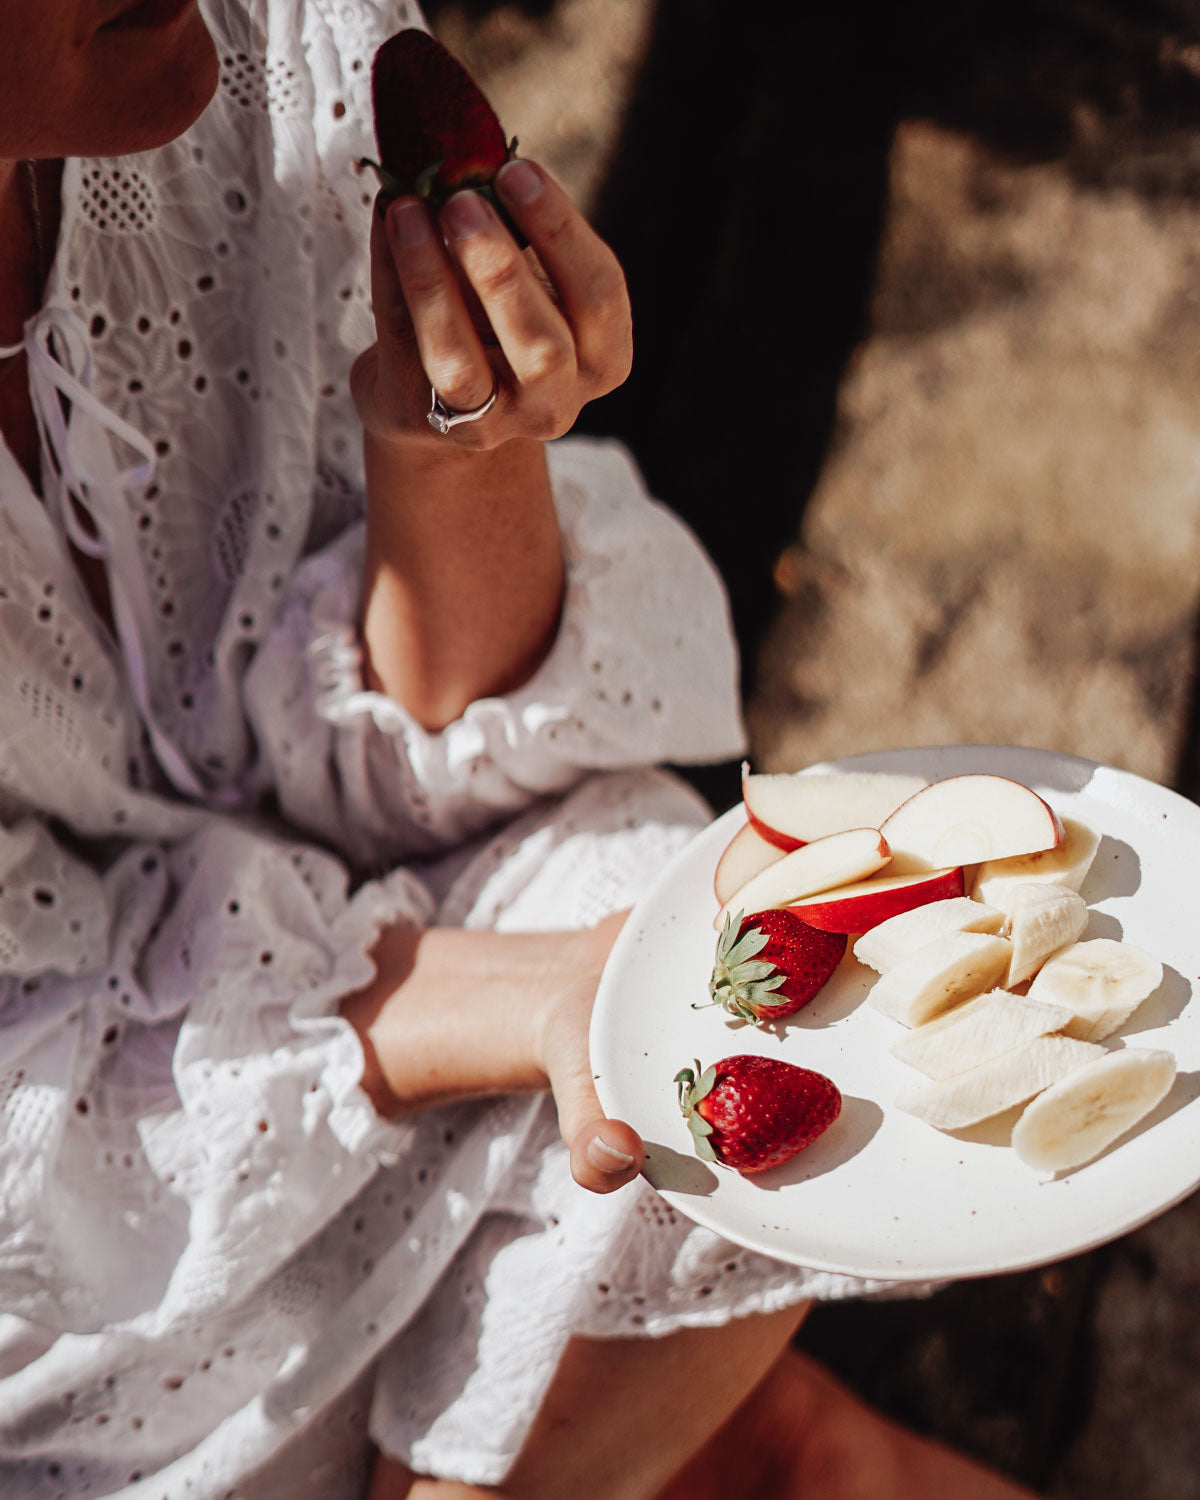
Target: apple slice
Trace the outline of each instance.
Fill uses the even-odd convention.
[[[837,933],[863,933],[894,916],[931,902],[962,896],[964,878],[961,866],[949,869],[898,876],[886,875],[864,880],[787,903],[810,926]]]
[[[861,827],[876,827],[914,793],[929,784],[924,777],[894,773],[750,773],[748,762],[742,765],[743,796],[749,820],[764,839],[787,851],[834,833]]]
[[[808,843],[788,853],[753,877],[730,896],[718,913],[714,926],[720,932],[730,913],[741,912],[747,915],[772,908],[789,905],[806,896],[860,880],[882,868],[891,859],[887,843],[876,828],[860,828],[840,832]]]
[[[761,836],[754,826],[748,822],[737,831],[719,858],[714,873],[714,890],[718,903],[722,906],[748,881],[767,867],[783,857],[784,851]]]
[[[1063,836],[1063,826],[1052,808],[1033,791],[1012,779],[986,774],[967,774],[936,782],[915,793],[880,825],[894,854],[893,873],[907,873],[1031,854],[1057,847]]]

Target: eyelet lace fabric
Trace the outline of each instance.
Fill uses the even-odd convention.
[[[430,1473],[491,1484],[506,1473],[570,1334],[651,1334],[864,1287],[747,1256],[677,1218],[643,1185],[602,1200],[573,1188],[548,1102],[516,1098],[436,1110],[398,1126],[379,1119],[359,1087],[363,1058],[338,1002],[369,979],[376,935],[391,922],[548,929],[590,923],[631,902],[707,811],[652,762],[723,759],[740,749],[734,653],[718,579],[688,533],[647,497],[619,448],[562,442],[551,458],[569,576],[559,640],[532,681],[433,735],[362,683],[355,630],[363,545],[360,440],[346,385],[351,360],[372,338],[365,253],[372,193],[354,165],[370,144],[369,67],[376,45],[417,13],[400,0],[209,0],[222,65],[218,98],[185,138],[137,158],[67,163],[62,234],[47,307],[28,334],[31,365],[43,374],[44,472],[64,476],[42,504],[0,444],[0,1351],[0,1492],[6,1500],[344,1498],[362,1494],[368,1439]],[[107,567],[117,632],[99,623],[71,563],[67,534]]]

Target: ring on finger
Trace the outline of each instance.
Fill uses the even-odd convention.
[[[468,410],[456,410],[447,405],[435,387],[431,386],[431,406],[426,419],[430,426],[443,435],[448,434],[455,426],[476,421],[485,416],[494,407],[498,394],[498,384],[494,379],[492,390],[486,401],[476,408]]]

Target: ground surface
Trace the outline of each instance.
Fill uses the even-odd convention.
[[[437,6],[438,27],[492,88],[507,127],[570,182],[626,261],[638,320],[638,363],[632,382],[585,419],[630,441],[654,485],[697,529],[726,573],[744,653],[754,759],[765,770],[883,746],[966,741],[1053,746],[1125,767],[1194,794],[1200,786],[1200,739],[1193,670],[1200,583],[1200,7],[1188,0],[1057,0],[979,7],[917,1],[886,21],[859,4],[754,8],[708,0],[550,0]],[[827,1308],[812,1319],[805,1343],[886,1408],[1069,1500],[1182,1500],[1200,1495],[1200,1199],[1105,1250],[1036,1272],[950,1288],[928,1303]],[[708,784],[718,802],[737,795],[728,769]]]

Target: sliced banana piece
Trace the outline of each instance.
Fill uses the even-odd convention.
[[[1093,1044],[1058,1035],[1036,1037],[1012,1051],[951,1078],[920,1084],[898,1097],[896,1106],[940,1129],[955,1130],[982,1121],[1041,1092],[1086,1063],[1103,1056],[1105,1050]]]
[[[868,1000],[877,1010],[909,1027],[921,1025],[960,1001],[982,993],[998,983],[1011,964],[1012,944],[1003,937],[982,933],[962,932],[950,934],[924,945],[889,969],[873,986]]]
[[[934,1079],[950,1078],[1004,1055],[1034,1038],[1062,1029],[1072,1018],[1072,1012],[1064,1005],[1046,1003],[998,989],[972,999],[922,1026],[902,1035],[891,1047],[892,1055]]]
[[[1032,882],[1050,883],[1079,892],[1093,862],[1100,840],[1100,834],[1081,820],[1062,815],[1063,839],[1057,847],[1032,854],[984,862],[978,868],[971,893],[977,900],[999,908],[1007,913],[1011,910],[1013,894],[1018,886]]]
[[[1120,1028],[1139,1005],[1160,986],[1163,976],[1162,963],[1138,947],[1112,939],[1098,938],[1068,946],[1046,962],[1033,981],[1028,992],[1030,998],[1070,1008],[1073,1017],[1064,1027],[1068,1035],[1097,1042]]]
[[[1008,921],[1003,931],[1012,940],[1012,958],[1004,985],[1010,988],[1031,977],[1054,952],[1078,939],[1086,926],[1088,915],[1086,904],[1076,892],[1051,883],[1027,883],[1014,888]]]
[[[1004,921],[1004,912],[967,897],[954,897],[927,903],[889,918],[858,938],[853,952],[861,962],[883,974],[924,945],[950,934],[960,932],[998,933]]]
[[[1160,1049],[1127,1049],[1105,1053],[1046,1090],[1026,1108],[1012,1133],[1012,1146],[1022,1161],[1042,1173],[1065,1171],[1090,1161],[1147,1115],[1168,1094],[1177,1072],[1173,1055]]]

